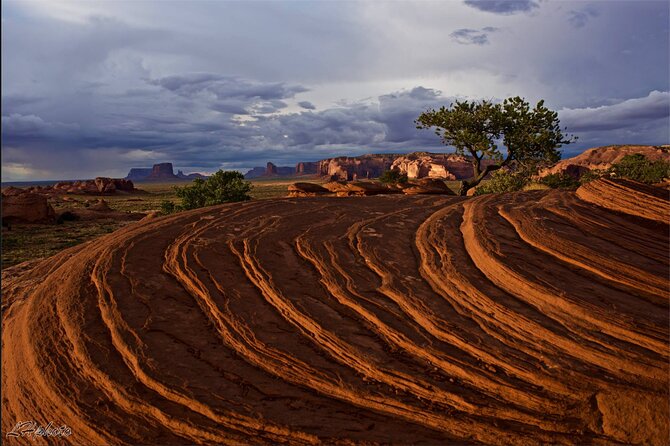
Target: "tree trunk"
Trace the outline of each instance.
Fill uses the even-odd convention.
[[[467,181],[463,180],[461,183],[458,193],[459,196],[466,196],[467,194],[467,192],[471,187]]]

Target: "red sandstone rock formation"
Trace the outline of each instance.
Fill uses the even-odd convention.
[[[406,155],[402,154],[393,154],[365,155],[357,157],[341,157],[321,160],[317,171],[320,175],[329,177],[335,180],[344,180],[348,181],[360,179],[378,178],[385,170],[396,170],[407,174],[409,178],[435,178],[447,180],[467,179],[473,176],[473,169],[469,158],[451,153],[441,153],[415,152]],[[483,159],[482,164],[484,166],[495,161]]]
[[[643,216],[633,208],[652,209],[646,190],[623,191],[620,184],[604,182],[589,194],[555,190],[489,195],[471,198],[436,195],[262,200],[196,209],[131,225],[48,258],[2,273],[2,433],[10,432],[19,420],[52,421],[72,428],[69,438],[4,439],[7,444],[112,445],[257,444],[261,445],[376,444],[596,445],[629,444],[665,445],[670,436],[669,389],[668,203]]]
[[[317,174],[319,167],[319,162],[300,162],[296,164],[295,174],[300,175]]]
[[[2,219],[3,225],[9,223],[53,223],[55,220],[55,212],[52,206],[47,202],[47,198],[43,195],[27,192],[25,193],[10,195],[2,194]]]
[[[153,165],[151,174],[146,179],[166,179],[177,178],[173,171],[173,167],[172,163],[161,163]]]
[[[335,180],[343,180],[347,181],[374,178],[378,177],[385,171],[390,169],[394,159],[399,155],[365,155],[356,157],[342,157],[326,159],[319,161],[318,173],[323,176],[327,176]]]
[[[670,146],[615,145],[592,148],[576,156],[559,161],[557,164],[540,172],[539,177],[543,177],[551,174],[562,173],[566,173],[577,179],[586,172],[593,170],[605,170],[610,168],[614,164],[618,162],[625,156],[631,154],[642,154],[648,159],[654,161],[661,160],[670,161]]]

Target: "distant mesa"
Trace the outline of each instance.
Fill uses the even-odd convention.
[[[394,170],[407,175],[409,179],[419,179],[428,178],[442,180],[461,180],[471,178],[474,174],[471,157],[452,153],[419,152],[404,154],[370,154],[350,157],[346,156],[323,159],[315,162],[298,162],[294,168],[276,165],[270,162],[264,167],[254,167],[245,174],[245,178],[250,179],[262,177],[285,176],[316,175],[336,181],[352,181],[378,178],[386,170]],[[651,160],[670,160],[670,146],[615,145],[592,148],[575,157],[562,160],[552,167],[541,172],[540,177],[553,173],[566,173],[576,178],[593,169],[607,169],[627,154],[640,153]],[[484,159],[481,163],[482,168],[497,161]]]
[[[175,176],[172,163],[157,163],[159,164],[154,164],[152,168],[131,168],[128,174],[125,178],[128,180],[143,181],[150,181],[170,179],[188,179],[205,178],[203,174],[196,173],[184,174],[180,169]]]
[[[247,179],[251,179],[265,177],[288,176],[292,176],[296,174],[296,169],[290,166],[278,166],[271,162],[268,162],[265,167],[258,166],[253,168],[243,175]]]
[[[272,163],[268,163],[266,168],[260,167],[254,167],[245,174],[245,178],[250,179],[262,177],[283,176],[316,175],[329,178],[336,181],[351,181],[378,178],[385,170],[397,170],[408,175],[410,179],[432,178],[446,180],[455,180],[469,178],[474,174],[470,158],[450,153],[413,152],[408,154],[373,154],[351,157],[346,156],[342,157],[329,158],[314,162],[300,162],[296,164],[295,168],[276,166]],[[490,162],[485,160],[483,164]]]

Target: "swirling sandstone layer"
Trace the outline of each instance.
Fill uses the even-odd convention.
[[[72,436],[48,442],[70,444],[539,444],[665,443],[668,437],[668,227],[665,221],[599,203],[607,194],[622,195],[611,183],[598,183],[598,194],[543,191],[472,198],[399,196],[284,199],[211,207],[135,224],[12,273],[3,283],[2,426],[4,435],[20,420],[52,421],[71,427]],[[47,444],[41,439],[4,438],[11,444]],[[655,204],[657,212],[668,212],[667,200]],[[636,191],[640,208],[645,205],[645,191]]]

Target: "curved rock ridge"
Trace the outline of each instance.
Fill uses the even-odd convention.
[[[618,163],[625,155],[641,154],[651,161],[670,161],[670,146],[666,145],[662,146],[626,145],[609,146],[597,147],[586,150],[580,154],[570,158],[564,159],[552,166],[541,171],[538,176],[541,178],[551,174],[567,174],[575,178],[580,178],[583,174],[592,170],[607,170],[614,164]]]
[[[668,225],[623,208],[612,210],[572,192],[537,191],[472,198],[400,195],[353,198],[323,197],[269,200],[211,207],[143,221],[45,260],[3,271],[2,436],[20,420],[51,421],[71,427],[72,435],[58,440],[63,444],[457,444],[664,444],[669,435]],[[43,439],[5,439],[10,444],[47,444]]]

